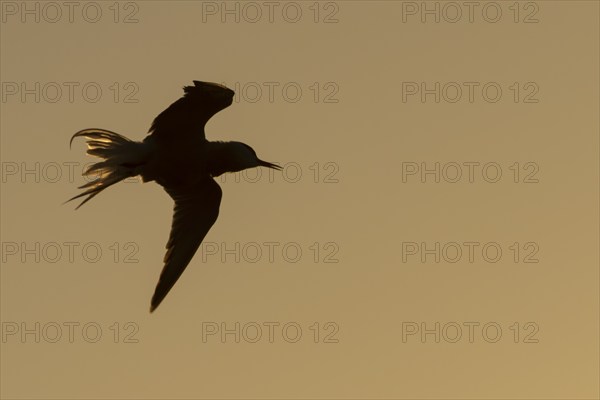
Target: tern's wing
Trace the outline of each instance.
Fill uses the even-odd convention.
[[[210,118],[220,111],[226,108],[231,104],[234,92],[222,85],[214,83],[206,82],[194,81],[194,86],[185,86],[183,96],[172,104],[154,119],[149,131],[152,137],[162,141],[177,140],[183,136],[188,136],[199,137],[205,140],[204,127]]]
[[[150,312],[154,311],[162,301],[179,278],[191,260],[204,238],[216,220],[218,216],[222,192],[220,186],[211,177],[202,183],[191,188],[164,188],[175,201],[174,212],[169,240],[166,247],[167,251],[164,258],[164,267],[161,274],[151,302]]]

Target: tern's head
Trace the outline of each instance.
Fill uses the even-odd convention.
[[[223,85],[217,83],[197,81],[194,81],[194,86],[188,86],[184,87],[185,97],[193,101],[193,104],[201,105],[204,110],[213,114],[222,110],[232,104],[235,92]]]
[[[278,170],[281,170],[281,167],[275,164],[260,160],[257,156],[255,151],[249,146],[240,142],[230,142],[226,143],[227,148],[224,155],[227,160],[223,160],[227,165],[226,172],[235,172],[250,168],[252,168],[261,166]]]

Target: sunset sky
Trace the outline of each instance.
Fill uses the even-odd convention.
[[[4,399],[181,398],[598,398],[599,370],[599,4],[590,1],[479,2],[472,9],[461,2],[344,1],[328,2],[240,2],[164,1],[48,3],[2,1],[0,151],[2,169],[0,303],[2,325],[0,393]],[[82,139],[69,148],[69,138],[81,128],[106,128],[138,141],[144,138],[154,117],[180,97],[193,80],[219,82],[237,91],[233,104],[207,123],[208,140],[239,140],[252,146],[261,159],[284,166],[282,173],[262,168],[217,178],[223,190],[220,216],[179,281],[153,315],[147,310],[160,273],[173,211],[172,201],[160,186],[131,179],[110,188],[76,211],[73,203],[63,205],[86,181],[80,174],[90,161]]]

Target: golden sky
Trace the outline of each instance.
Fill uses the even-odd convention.
[[[1,135],[1,396],[8,399],[167,398],[598,398],[599,232],[599,7],[596,1],[466,2],[341,1],[327,2],[222,2],[218,1],[46,2],[1,1]],[[153,118],[180,96],[193,79],[223,83],[237,92],[234,103],[207,123],[209,140],[238,140],[253,146],[260,158],[284,166],[283,172],[260,169],[218,178],[223,191],[220,216],[188,268],[157,311],[148,314],[149,303],[160,272],[172,217],[172,201],[159,185],[129,180],[110,188],[75,212],[75,204],[62,205],[85,181],[80,172],[90,161],[82,140],[68,146],[71,135],[82,128],[99,127],[142,141]]]

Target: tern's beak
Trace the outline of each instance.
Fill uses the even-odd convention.
[[[259,165],[265,167],[277,170],[283,170],[281,169],[283,168],[278,165],[264,161],[258,159]]]

